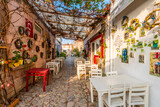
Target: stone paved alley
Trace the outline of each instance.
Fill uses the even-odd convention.
[[[65,62],[60,72],[56,77],[55,75],[53,80],[52,75],[50,75],[50,79],[49,84],[50,85],[46,86],[46,92],[43,92],[42,87],[43,85],[42,80],[36,82],[35,86],[31,85],[30,84],[29,91],[30,92],[26,92],[24,88],[20,93],[19,98],[20,96],[20,101],[18,105],[15,107],[95,107],[95,104],[90,102],[89,85],[89,79],[85,80],[84,78],[80,80],[78,80],[76,73],[76,69],[74,66],[74,58],[72,57],[68,57]]]

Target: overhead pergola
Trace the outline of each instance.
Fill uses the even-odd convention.
[[[96,22],[100,19],[100,13],[95,13],[87,11],[81,11],[77,9],[71,9],[64,5],[58,0],[57,1],[56,3],[56,0],[28,0],[28,2],[33,9],[42,19],[48,27],[49,28],[52,30],[52,33],[57,34],[63,37],[63,38],[76,40],[77,39],[84,39],[90,32],[91,31],[94,24]],[[51,2],[46,2],[46,1],[50,1]]]

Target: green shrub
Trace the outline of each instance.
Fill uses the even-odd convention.
[[[65,57],[66,58],[67,57],[66,53],[62,52],[57,56],[60,57]]]

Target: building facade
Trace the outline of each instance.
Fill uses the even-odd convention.
[[[143,81],[148,82],[151,87],[150,88],[149,103],[149,107],[159,107],[160,103],[158,100],[160,99],[160,91],[157,89],[160,89],[160,86],[159,81],[160,83],[159,63],[160,61],[159,56],[160,49],[159,51],[160,46],[159,42],[160,36],[160,25],[159,27],[160,21],[160,13],[159,8],[160,10],[159,0],[111,0],[110,23],[111,27],[108,29],[110,29],[110,33],[106,33],[106,43],[108,46],[108,48],[106,52],[106,72],[114,71],[118,71],[118,74],[124,74],[129,75],[139,80]]]

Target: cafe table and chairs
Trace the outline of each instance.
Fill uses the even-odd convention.
[[[46,75],[47,77],[47,86],[49,82],[49,68],[33,68],[31,69],[26,71],[26,90],[28,93],[28,86],[29,80],[29,76],[33,76],[33,86],[35,83],[35,76],[42,76],[43,78],[43,92],[45,92],[45,87]]]
[[[149,85],[146,83],[141,83],[143,84],[139,84],[131,85],[129,89],[129,93],[127,95],[127,103],[128,107],[137,106],[142,106],[147,107],[148,101],[146,97],[148,97],[148,93]]]
[[[91,102],[95,101],[93,99],[93,86],[96,91],[97,91],[98,95],[98,107],[103,107],[103,95],[104,93],[108,93],[111,85],[124,84],[125,84],[125,88],[128,92],[131,85],[134,85],[144,83],[144,81],[142,81],[128,75],[117,75],[113,76],[106,77],[96,78],[90,78],[90,88]],[[148,107],[148,101],[149,87],[146,91],[146,95],[147,94],[145,97],[145,107]]]
[[[80,81],[81,75],[85,75],[85,80],[86,78],[86,68],[85,64],[78,64],[77,67],[77,72],[78,78]]]
[[[47,62],[46,64],[46,68],[49,68],[51,72],[52,70],[53,72],[53,74],[56,70],[56,68],[54,62]]]
[[[61,67],[60,62],[56,62],[55,60],[51,60],[51,62],[53,62],[56,68],[55,72],[57,76],[57,74],[58,74],[60,70],[60,65]]]
[[[123,84],[119,84],[115,85],[111,85],[109,88],[109,89],[108,93],[104,93],[103,96],[103,105],[105,105],[107,107],[126,107],[126,92],[125,85]]]
[[[91,67],[89,71],[89,79],[91,76],[91,71],[97,69],[98,69],[98,65],[96,64],[91,64]]]

